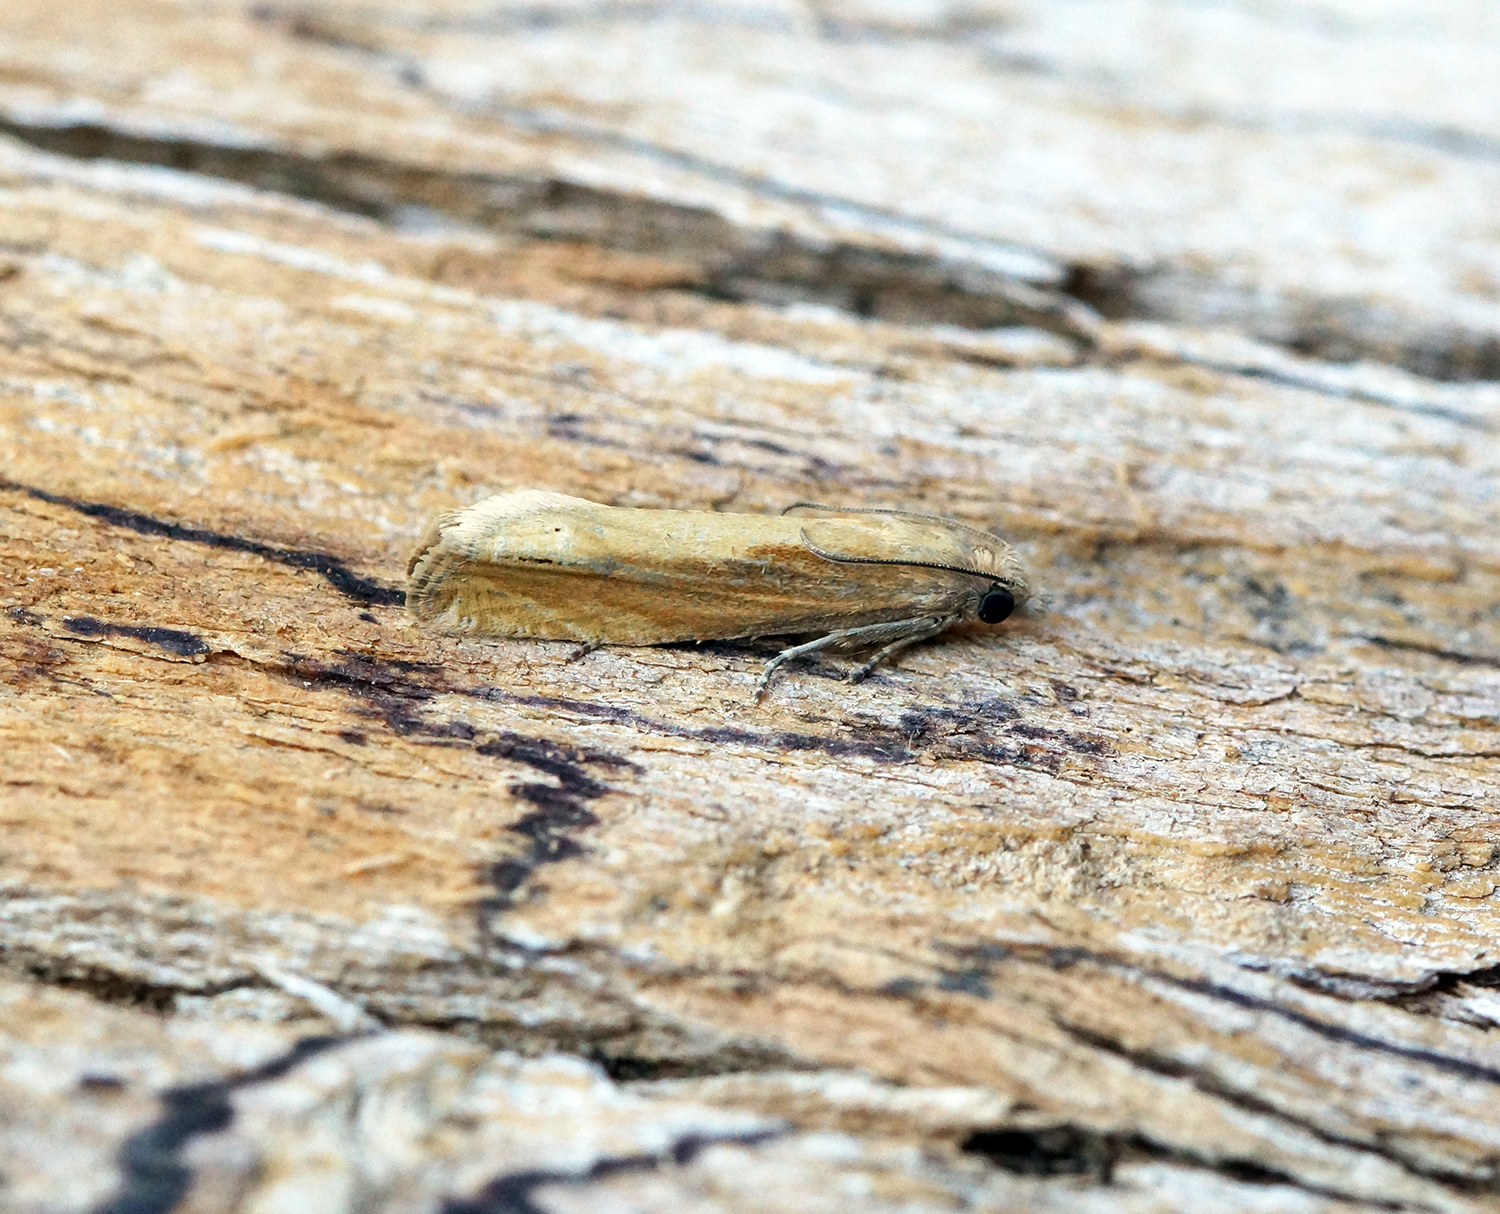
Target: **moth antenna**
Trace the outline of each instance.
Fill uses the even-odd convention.
[[[973,569],[939,563],[915,561],[887,558],[859,558],[836,555],[823,550],[812,543],[807,534],[806,529],[801,529],[800,537],[804,545],[817,556],[830,562],[898,566],[930,569],[978,577],[999,584],[1004,584],[1004,579],[992,573]]]
[[[791,504],[781,511],[783,516],[799,508],[819,509],[834,513],[880,515],[934,523],[960,530],[998,544],[1005,544],[999,537],[991,533],[946,516],[884,508],[870,508],[840,507],[822,503],[804,501]]]

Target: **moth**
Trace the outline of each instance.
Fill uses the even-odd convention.
[[[777,670],[790,660],[823,651],[879,650],[850,677],[856,682],[893,654],[968,619],[998,624],[1029,598],[1031,585],[1010,546],[990,533],[944,517],[900,511],[796,503],[778,516],[616,507],[535,489],[518,489],[432,519],[409,557],[406,604],[418,619],[449,632],[580,642],[584,652],[604,644],[654,645],[685,641],[813,636],[783,650],[766,665],[754,693],[759,701]]]

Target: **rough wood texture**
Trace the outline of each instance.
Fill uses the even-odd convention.
[[[1411,15],[1365,3],[661,6],[10,4],[0,20],[0,930],[0,1207],[8,1211],[996,1210],[1500,1211],[1500,839],[1500,257],[1496,16],[1478,0]],[[771,645],[608,649],[432,636],[406,618],[399,585],[408,546],[432,514],[525,484],[620,504],[767,512],[802,498],[946,512],[1012,539],[1047,601],[999,628],[962,628],[857,686],[844,658],[791,669],[759,707],[750,694]]]

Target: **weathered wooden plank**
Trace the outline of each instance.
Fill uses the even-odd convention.
[[[100,151],[168,160],[365,209],[364,216],[223,180],[0,144],[0,889],[0,956],[10,976],[0,1087],[0,1195],[18,1209],[82,1209],[141,1188],[141,1134],[200,1209],[446,1209],[667,1207],[816,1209],[908,1199],[922,1208],[1493,1209],[1500,1132],[1494,833],[1500,817],[1500,396],[1493,382],[1434,382],[1410,369],[1479,370],[1486,313],[1416,282],[1405,250],[1348,254],[1296,167],[1329,137],[1275,125],[1252,141],[1220,112],[1180,138],[1280,165],[1301,229],[1280,264],[1191,232],[1162,254],[1163,277],[1117,298],[1128,319],[1092,321],[1065,267],[1136,257],[1113,211],[1084,234],[1051,194],[987,208],[1006,158],[963,177],[950,150],[993,129],[995,105],[1066,112],[1080,163],[1106,168],[1079,124],[1115,129],[1136,101],[1166,107],[1171,63],[1142,61],[1105,105],[1081,84],[1101,53],[1059,16],[1024,10],[1024,21],[890,38],[874,10],[786,14],[559,14],[550,29],[457,8],[276,12],[145,4],[8,18],[0,102],[26,141],[84,153],[80,97]],[[791,671],[758,706],[751,691],[771,645],[607,649],[442,637],[417,628],[400,606],[405,550],[431,514],[522,484],[628,505],[767,512],[802,498],[944,511],[1013,539],[1046,597],[1022,619],[960,629],[855,686],[838,658]],[[680,87],[636,73],[631,112],[601,111],[616,142],[517,128],[514,111],[559,87],[564,110],[630,92],[624,75],[549,76],[650,42]],[[1360,346],[1406,365],[1334,365],[1256,341],[1296,311],[1388,289],[1401,306],[1362,311]],[[1153,291],[1189,263],[1219,288],[1242,273],[1275,315],[1233,304],[1224,333],[1147,322]],[[1440,160],[1432,191],[1483,186],[1487,159],[1357,127],[1347,138],[1393,182]],[[656,1145],[572,1149],[526,1101],[618,1110]],[[1434,221],[1442,274],[1490,255],[1461,199]],[[899,158],[955,111],[974,124],[934,145],[923,198],[892,195]],[[715,113],[734,181],[640,150],[647,133],[687,154]],[[774,158],[778,88],[833,124]],[[1158,193],[1154,241],[1193,195],[1140,157],[1117,171]],[[1069,66],[1058,78],[962,76],[1027,44]],[[175,1139],[172,1085],[210,1080],[219,1103]],[[1413,123],[1463,122],[1434,75],[1407,105]],[[548,230],[536,216],[585,187],[598,226]],[[76,1081],[114,1032],[125,1086]],[[1322,36],[1246,9],[1270,46],[1313,45]],[[340,1109],[387,1092],[394,1110],[377,1128],[347,1128]],[[1214,91],[1248,106],[1240,78],[1185,80],[1173,105]],[[865,208],[833,237],[822,174]],[[493,1049],[598,1060],[613,1077],[491,1054]],[[37,1155],[37,1125],[72,1151],[87,1184]],[[1222,35],[1188,10],[1161,9],[1209,55]],[[508,64],[506,106],[457,106],[459,62],[476,105]],[[751,213],[750,163],[793,185]],[[1432,36],[1451,48],[1482,16],[1455,6]],[[1368,19],[1361,54],[1395,55],[1389,18]],[[502,178],[540,192],[485,209],[473,201]],[[1375,190],[1365,215],[1377,229],[1405,207]],[[1256,231],[1258,194],[1216,202]],[[337,193],[380,159],[379,191]],[[424,85],[393,86],[392,63],[420,66]],[[831,113],[865,133],[839,152]],[[987,316],[1041,327],[961,329]],[[691,1107],[667,1134],[653,1110]]]
[[[1194,4],[1028,3],[891,10],[883,5],[525,6],[311,4],[256,6],[153,2],[54,6],[29,0],[13,5],[0,103],[10,129],[49,147],[189,167],[291,190],[413,225],[455,215],[518,232],[657,251],[673,264],[654,273],[740,297],[815,301],[906,320],[993,324],[1020,313],[1076,328],[1063,286],[1114,313],[1228,325],[1336,358],[1371,356],[1442,376],[1496,376],[1500,308],[1491,199],[1496,193],[1495,15],[1483,3],[1452,3],[1420,16],[1332,3],[1205,10]]]

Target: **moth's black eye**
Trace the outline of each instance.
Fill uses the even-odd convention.
[[[981,621],[992,624],[1003,621],[1011,615],[1015,606],[1014,597],[1009,590],[997,584],[991,587],[981,600],[978,610],[978,616]]]

